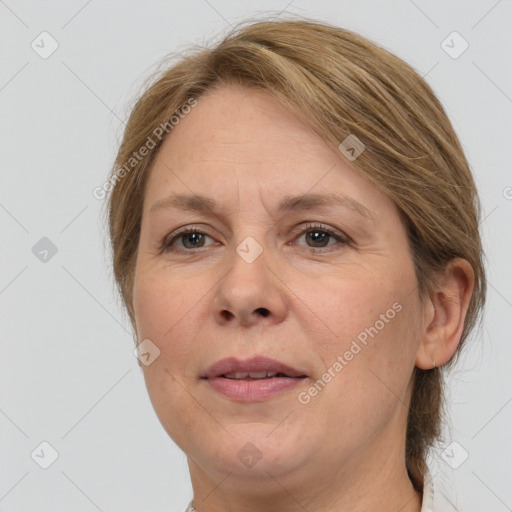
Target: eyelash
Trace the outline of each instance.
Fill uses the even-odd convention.
[[[181,237],[187,234],[196,233],[209,236],[198,228],[194,226],[190,226],[174,234],[166,236],[159,245],[159,253],[170,252],[180,252],[185,253],[196,252],[206,247],[201,247],[197,249],[178,249],[172,248],[172,244]],[[323,225],[315,223],[308,223],[298,234],[295,239],[297,239],[303,235],[311,231],[316,231],[327,234],[344,245],[349,245],[352,241],[348,236],[337,232]],[[329,252],[329,248],[334,246],[327,246],[325,247],[309,247],[312,253],[325,252]],[[327,248],[327,251],[322,250]]]

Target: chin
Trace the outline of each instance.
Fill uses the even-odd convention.
[[[270,475],[277,477],[288,473],[304,466],[305,461],[311,448],[309,444],[308,454],[305,449],[298,450],[300,438],[304,439],[304,433],[300,436],[293,435],[288,429],[278,433],[278,428],[272,432],[275,427],[260,423],[230,425],[227,429],[231,435],[224,431],[222,437],[217,436],[212,442],[197,447],[193,450],[198,456],[194,458],[201,466],[208,467],[224,475],[231,474],[241,480],[246,480],[254,484],[259,480],[268,482]]]

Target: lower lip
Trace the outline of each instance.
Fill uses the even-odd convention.
[[[306,379],[306,377],[295,378],[281,377],[273,377],[265,379],[255,380],[250,381],[231,379],[221,377],[207,379],[210,385],[218,392],[231,399],[246,402],[256,402],[265,400],[277,395],[282,392],[289,390],[293,388]]]

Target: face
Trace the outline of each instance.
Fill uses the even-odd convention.
[[[332,475],[353,475],[355,467],[401,457],[412,374],[423,327],[415,274],[406,232],[393,201],[353,169],[337,148],[332,148],[267,93],[227,86],[206,94],[165,140],[155,161],[146,187],[133,293],[138,341],[147,340],[160,351],[152,363],[142,366],[151,402],[165,430],[187,455],[193,478],[207,475],[218,482],[229,473],[253,484],[269,473],[283,482],[319,478],[327,485]],[[203,378],[212,364],[228,357],[243,361],[262,355],[296,369],[301,378],[272,377],[264,381]],[[176,194],[207,197],[213,210],[203,208],[205,203],[169,199]],[[329,202],[311,200],[311,196],[330,196]]]

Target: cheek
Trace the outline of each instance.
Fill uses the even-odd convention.
[[[157,346],[160,352],[158,356],[150,365],[142,366],[147,391],[155,411],[163,427],[179,446],[184,438],[196,429],[190,419],[195,414],[200,415],[202,411],[194,411],[195,403],[186,389],[188,376],[184,373],[184,369],[197,351],[193,342],[196,335],[194,315],[194,306],[198,302],[197,291],[191,285],[175,275],[165,278],[163,272],[156,277],[154,272],[145,272],[140,268],[134,284],[133,301],[139,341],[148,339]],[[178,416],[181,421],[175,421]]]
[[[144,367],[144,378],[148,394],[154,410],[162,426],[177,445],[186,451],[187,447],[186,442],[190,443],[190,438],[198,437],[202,435],[200,426],[197,421],[198,416],[205,419],[204,423],[208,423],[209,417],[186,388],[186,383],[182,377],[169,363],[164,353],[150,366]],[[213,431],[216,426],[208,424]]]
[[[312,348],[321,358],[325,366],[325,372],[336,375],[332,379],[336,384],[327,384],[333,394],[333,401],[341,400],[356,404],[368,403],[369,407],[383,400],[397,400],[395,395],[402,396],[409,382],[413,368],[420,337],[419,325],[419,311],[415,293],[409,291],[414,288],[414,279],[412,275],[405,276],[400,280],[385,278],[385,274],[381,274],[380,279],[364,278],[349,280],[342,280],[343,284],[332,289],[329,293],[331,300],[324,310],[322,318],[331,331],[330,337],[321,341],[310,339],[316,344]]]
[[[181,330],[183,322],[187,323],[187,317],[194,316],[194,306],[198,305],[206,287],[195,286],[190,278],[186,279],[174,273],[162,271],[146,270],[142,265],[135,277],[133,301],[139,336],[146,337],[153,337],[157,340],[162,340],[168,337],[176,330]]]
[[[310,309],[309,315],[318,319],[329,331],[328,339],[322,339],[319,348],[333,348],[342,353],[350,348],[351,340],[359,340],[363,347],[366,340],[369,347],[369,340],[385,339],[387,333],[397,328],[404,309],[403,303],[404,295],[395,281],[386,280],[384,275],[374,276],[368,272],[360,273],[352,272],[343,276],[335,276],[331,279],[322,279],[309,282],[309,286],[301,287],[301,294]]]
[[[161,389],[166,381],[168,386],[172,375],[177,375],[178,371],[183,372],[187,362],[193,357],[194,341],[196,336],[198,303],[197,293],[189,282],[176,277],[166,277],[161,273],[157,278],[141,271],[135,281],[133,298],[138,340],[148,339],[158,347],[159,355],[153,363],[143,368],[150,394],[170,393],[169,389],[165,390]],[[175,387],[180,385],[174,382],[173,392]]]
[[[325,373],[316,377],[328,384],[320,383],[317,397],[312,399],[310,405],[313,411],[324,422],[323,429],[347,433],[347,438],[342,436],[335,442],[340,444],[340,449],[349,449],[352,442],[370,442],[376,432],[381,432],[392,422],[399,418],[400,424],[407,418],[408,389],[414,366],[414,344],[407,314],[406,305],[402,303],[403,309],[387,322],[379,321],[380,306],[377,309],[378,315],[369,315],[365,312],[353,317],[348,324],[339,324],[337,342],[323,350],[322,358],[326,367]],[[385,315],[392,303],[384,301],[382,310]]]

